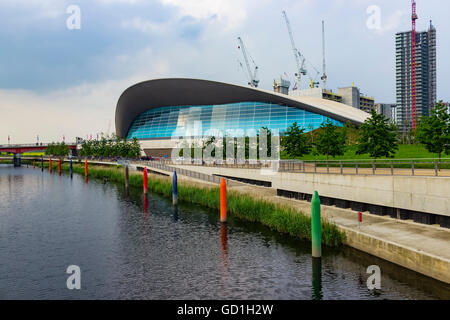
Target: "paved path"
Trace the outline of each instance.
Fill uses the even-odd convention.
[[[363,213],[363,222],[358,229],[358,213],[349,209],[343,209],[332,206],[322,206],[322,213],[325,218],[345,228],[396,243],[416,250],[425,252],[435,256],[445,258],[450,262],[450,229],[442,228],[437,225],[430,226],[416,223],[412,221],[405,221],[391,218],[387,216],[378,216],[367,213]],[[288,199],[276,196],[275,190],[263,187],[242,185],[243,186],[231,187],[230,189],[245,193],[249,193],[257,197],[274,202],[291,206],[309,215],[312,206],[306,201]]]

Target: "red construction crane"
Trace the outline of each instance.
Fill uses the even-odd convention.
[[[412,30],[411,53],[411,64],[412,78],[411,76],[412,84],[412,129],[415,130],[416,126],[416,121],[417,117],[416,110],[416,21],[418,17],[416,13],[416,4],[415,0],[412,0]]]

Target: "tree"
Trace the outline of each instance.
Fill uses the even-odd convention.
[[[357,143],[359,135],[358,129],[356,127],[351,121],[347,121],[344,125],[344,129],[346,133],[346,144],[349,146],[354,145]]]
[[[269,159],[272,155],[272,132],[267,126],[263,126],[261,129],[267,133],[266,142],[267,152],[267,156]],[[257,134],[258,138],[258,155],[260,159],[261,157],[259,154],[260,148],[259,137],[259,133]]]
[[[289,156],[294,158],[301,157],[306,154],[310,153],[311,149],[311,145],[308,142],[308,138],[304,133],[305,129],[298,126],[296,121],[286,130],[285,135],[281,140],[282,146]]]
[[[327,121],[322,123],[318,132],[315,145],[317,153],[325,155],[328,162],[329,156],[331,156],[334,158],[338,155],[343,155],[345,150],[346,137],[346,133],[344,129],[339,128],[332,123],[329,118]]]
[[[63,142],[59,143],[50,143],[47,147],[46,151],[46,155],[58,156],[63,157],[68,155],[70,151],[69,147]]]
[[[373,108],[371,111],[371,116],[359,127],[360,135],[358,142],[356,154],[364,154],[368,153],[375,160],[380,157],[393,157],[398,149],[397,132],[395,125],[389,123],[389,120],[385,118],[383,114],[377,114]]]
[[[448,107],[441,101],[436,104],[436,105],[431,111],[431,115],[428,117],[422,117],[416,130],[416,138],[420,143],[424,144],[426,148],[429,152],[439,154],[439,163],[443,152],[450,154],[450,116],[448,112]]]

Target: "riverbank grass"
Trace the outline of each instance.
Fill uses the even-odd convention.
[[[227,195],[227,210],[230,215],[243,220],[260,223],[283,234],[287,234],[291,236],[303,239],[311,240],[311,218],[305,214],[291,207],[256,198],[249,194],[245,194],[230,190]],[[196,204],[219,211],[220,207],[220,193],[219,186],[203,186],[195,185],[185,181],[179,181],[178,186],[178,197],[180,201]],[[125,183],[125,171],[123,167],[107,167],[95,165],[89,165],[88,172],[88,177],[102,179],[106,176],[110,182]],[[333,224],[322,218],[322,243],[327,246],[335,247],[341,246],[345,239],[345,233],[340,230]],[[156,193],[168,198],[172,198],[172,183],[170,178],[151,175],[148,186],[149,191]],[[142,173],[134,172],[130,172],[129,177],[129,183],[130,187],[142,188],[143,182],[143,177]],[[84,164],[73,163],[73,172],[84,175]],[[55,160],[52,164],[53,173],[58,171],[58,164]],[[62,171],[69,171],[69,164],[62,164]],[[44,167],[48,168],[48,163],[44,163]]]

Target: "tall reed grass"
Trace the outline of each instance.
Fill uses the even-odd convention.
[[[245,194],[230,190],[227,195],[227,210],[230,215],[239,219],[260,223],[283,234],[287,234],[294,237],[311,240],[311,218],[303,213],[298,211],[291,207],[256,198],[249,194]],[[219,211],[220,205],[220,191],[218,186],[201,186],[183,181],[179,181],[178,190],[178,196],[179,200],[199,205]],[[88,174],[90,178],[102,178],[107,177],[111,182],[124,183],[125,179],[124,168],[119,166],[115,167],[106,167],[95,165],[90,165]],[[340,230],[333,224],[322,218],[322,243],[327,246],[334,247],[341,246],[345,238],[345,233]],[[168,197],[172,197],[172,184],[171,179],[152,175],[149,181],[148,187],[149,191]],[[129,185],[132,187],[142,187],[143,181],[143,174],[130,172],[129,177]],[[84,166],[74,162],[73,167],[73,172],[84,175]],[[52,164],[53,173],[58,169],[58,164],[56,160]],[[69,171],[69,164],[62,164],[62,171]],[[44,167],[48,167],[48,163],[44,163]]]

